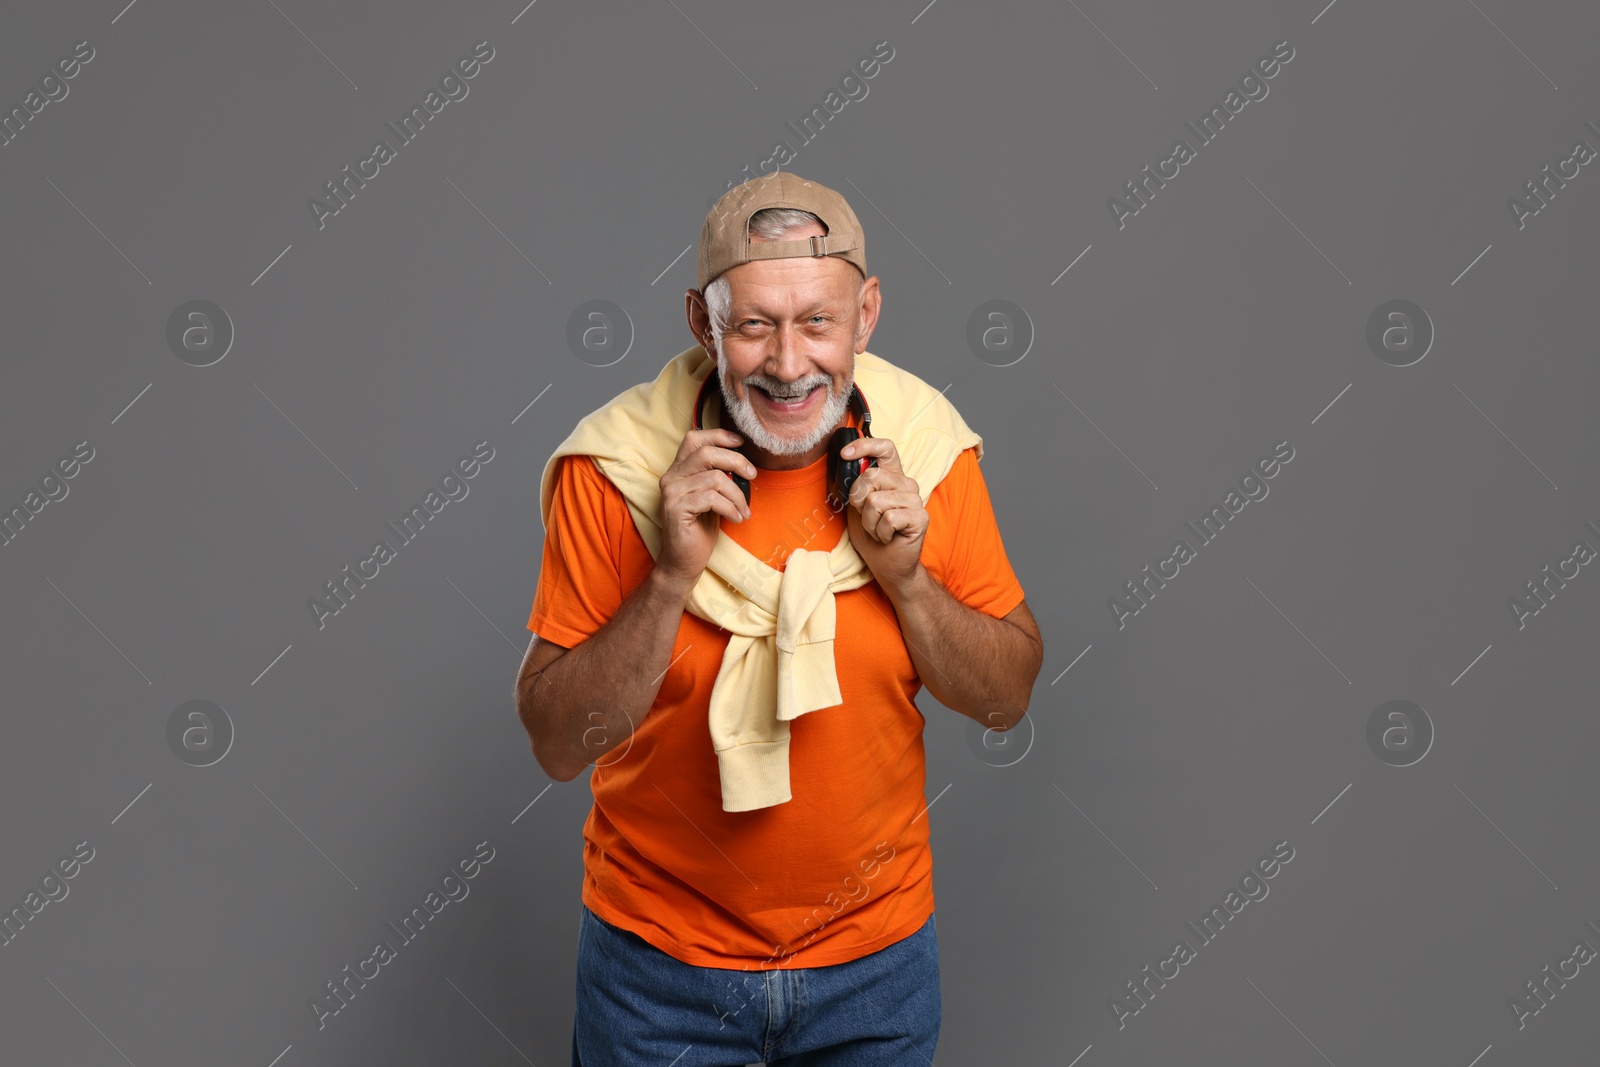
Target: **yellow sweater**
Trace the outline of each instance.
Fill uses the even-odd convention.
[[[834,660],[835,594],[868,584],[874,577],[844,532],[832,551],[793,549],[782,572],[769,567],[722,531],[685,609],[731,633],[708,706],[709,727],[719,766],[723,807],[727,811],[752,810],[790,801],[788,752],[791,721],[804,713],[842,704]],[[568,454],[589,455],[624,496],[638,532],[654,559],[661,553],[660,480],[694,421],[693,407],[700,386],[716,369],[716,360],[697,344],[668,361],[655,381],[635,385],[583,418],[547,461],[541,484],[541,517],[548,529],[558,459]],[[924,504],[964,449],[975,446],[981,460],[983,443],[944,395],[916,376],[866,351],[855,357],[854,377],[871,407],[873,435],[893,440],[905,473],[916,481]]]

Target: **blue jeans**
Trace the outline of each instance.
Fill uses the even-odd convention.
[[[583,905],[579,939],[572,1065],[596,1067],[741,1067],[758,1062],[775,1067],[928,1067],[932,1061],[942,1021],[935,919],[932,915],[917,933],[851,962],[815,968],[740,970],[698,967],[678,960],[633,933],[611,925]]]

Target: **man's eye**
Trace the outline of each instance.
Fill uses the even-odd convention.
[[[812,316],[812,322],[821,321],[826,321],[826,316],[821,314]]]

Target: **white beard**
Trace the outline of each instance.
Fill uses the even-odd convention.
[[[799,437],[778,437],[761,422],[747,391],[760,386],[796,391],[821,385],[827,390],[833,382],[829,375],[821,373],[802,378],[793,383],[779,383],[762,375],[751,375],[741,382],[748,394],[742,399],[736,396],[728,376],[719,338],[717,345],[717,371],[723,394],[723,402],[738,431],[756,446],[773,455],[802,455],[812,450],[832,433],[841,423],[848,408],[848,401],[854,374],[847,376],[843,392],[837,395],[828,392],[813,427]]]

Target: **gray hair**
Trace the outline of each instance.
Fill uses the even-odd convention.
[[[813,213],[798,209],[773,207],[757,211],[750,217],[749,232],[766,240],[777,240],[812,223],[827,226]],[[731,301],[731,288],[724,273],[708,284],[703,294],[710,314],[710,327],[714,338],[720,346],[721,335],[727,330]],[[867,280],[863,276],[857,294],[858,302]]]

